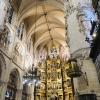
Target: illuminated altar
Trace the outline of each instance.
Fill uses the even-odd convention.
[[[43,63],[43,61],[38,64],[39,73],[41,77],[40,78],[41,82],[40,84],[36,86],[35,92],[35,96],[36,100],[73,100],[72,89],[71,84],[71,80],[67,75],[68,64],[64,61],[61,60],[60,56],[59,56],[55,47],[53,47],[50,52],[49,56],[47,58]]]

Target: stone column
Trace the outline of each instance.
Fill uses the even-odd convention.
[[[0,82],[0,100],[5,100],[5,92],[6,94],[7,84],[9,83],[1,81]]]
[[[96,69],[94,64],[93,63],[92,59],[85,59],[83,62],[83,68],[84,66],[83,70],[86,72],[88,84],[88,89],[90,92],[93,91],[98,91],[100,87],[99,82],[97,75]]]
[[[65,0],[64,4],[65,12],[65,18],[66,34],[66,40],[70,47],[70,52],[72,53],[77,50],[83,48],[89,47],[92,40],[92,36],[90,35],[91,25],[91,21],[95,20],[96,19],[93,8],[92,9],[92,4],[90,0],[71,0],[69,1]]]
[[[74,100],[79,100],[79,93],[76,91],[75,90]]]
[[[76,55],[74,52],[73,57],[76,58],[77,58],[78,66],[80,66],[82,73],[81,77],[75,79],[74,82],[75,92],[76,90],[75,94],[75,98],[79,97],[78,96],[76,93],[82,94],[86,94],[94,92],[94,93],[98,93],[96,92],[99,91],[100,85],[99,84],[99,80],[98,79],[96,70],[95,65],[92,60],[92,59],[89,58],[89,48],[87,49],[88,48],[84,49],[83,49],[76,52]],[[77,81],[78,82],[75,81],[76,79]],[[76,98],[75,100],[77,100]]]
[[[67,44],[69,45],[70,38],[69,35],[68,27],[69,27],[68,23],[68,19],[70,15],[74,12],[76,8],[72,5],[70,1],[64,0],[64,5],[65,17],[65,26],[66,32],[65,36]]]
[[[0,31],[1,33],[4,28],[4,26],[5,22],[4,24],[5,20],[7,11],[7,8],[5,4],[4,0],[0,0]]]
[[[93,21],[95,19],[94,12],[92,8],[91,0],[65,0],[65,14],[66,12],[65,19],[66,22],[65,23],[67,27],[66,32],[67,34],[66,38],[68,35],[68,43],[70,48],[70,52],[73,56],[73,58],[81,57],[81,55],[84,59],[84,57],[83,53],[85,53],[84,49],[85,47],[87,51],[90,46],[92,40],[92,36],[90,35],[91,25],[91,21]],[[95,66],[91,60],[92,59],[85,60],[83,59],[84,66],[82,66],[84,70],[83,72],[87,72],[87,76],[89,84],[90,85],[85,88],[90,91],[91,90],[93,90],[97,88],[98,86],[98,81],[96,73]],[[80,84],[77,77],[75,80],[74,78],[74,87],[75,89],[79,89],[79,86],[81,83]],[[89,53],[88,51],[88,54],[86,54],[88,57],[86,58],[89,58]],[[81,91],[85,90],[84,87]],[[74,55],[76,54],[77,56]]]
[[[65,19],[66,33],[67,33],[66,36],[66,40],[69,46],[70,52],[70,54],[79,49],[82,47],[86,47],[86,45],[83,41],[84,37],[83,39],[83,34],[82,36],[78,29],[79,26],[78,25],[76,16],[77,14],[77,6],[73,4],[75,3],[72,2],[72,0],[69,1],[65,0],[65,4],[64,2],[65,6]],[[74,86],[75,84],[74,88],[78,88],[78,85],[75,85],[78,83],[76,78],[75,80],[74,78]],[[82,41],[80,44],[81,39]]]
[[[28,100],[34,100],[34,84],[30,84],[28,87],[27,91],[28,95]]]
[[[30,87],[30,91],[31,89],[30,94],[31,94],[30,97],[31,99],[29,100],[34,100],[34,86],[33,83]]]
[[[22,89],[18,89],[16,93],[16,100],[22,100]]]

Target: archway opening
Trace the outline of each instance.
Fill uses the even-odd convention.
[[[11,72],[9,78],[8,85],[7,83],[7,88],[5,96],[5,100],[15,100],[16,96],[17,89],[18,81],[18,72],[15,70]]]

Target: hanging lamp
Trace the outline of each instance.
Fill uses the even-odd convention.
[[[29,82],[34,80],[39,81],[40,79],[40,75],[38,75],[38,71],[36,67],[34,67],[34,64],[33,64],[31,69],[23,76],[24,79],[29,80]],[[35,16],[35,23],[34,34],[37,27],[36,23],[37,19],[37,0],[35,0],[36,9]]]

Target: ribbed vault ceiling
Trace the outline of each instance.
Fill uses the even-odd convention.
[[[34,45],[34,51],[35,53],[38,49],[38,47],[41,48],[45,47],[49,47],[52,42],[51,41],[51,37],[53,38],[54,44],[58,46],[65,45],[66,45],[65,38],[65,26],[64,11],[63,0],[22,0],[21,5],[19,11],[19,20],[22,21],[22,19],[25,23],[27,30],[27,40],[28,38],[27,42],[32,38]]]

